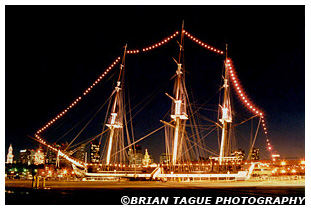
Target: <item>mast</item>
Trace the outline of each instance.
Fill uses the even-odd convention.
[[[121,90],[122,92],[121,85],[121,77],[125,63],[125,59],[127,46],[126,44],[124,51],[122,62],[120,65],[120,70],[118,79],[117,84],[114,91],[115,93],[114,102],[113,100],[111,111],[111,115],[107,124],[105,125],[110,128],[108,146],[106,158],[106,165],[109,165],[111,161],[111,156],[112,146],[115,135],[116,128],[117,129],[123,128],[122,116],[118,116],[119,106],[122,106],[122,102],[121,97],[122,97]]]
[[[221,110],[221,114],[222,118],[220,119],[219,119],[223,126],[222,127],[222,135],[220,151],[219,159],[219,163],[221,166],[224,157],[228,155],[228,137],[229,125],[232,121],[232,117],[229,90],[229,73],[228,68],[230,64],[228,64],[227,59],[227,44],[226,47],[226,51],[225,70],[224,83],[223,87],[224,91],[223,98],[223,102],[222,107],[220,104]]]
[[[184,130],[184,126],[185,122],[188,118],[186,111],[186,99],[185,92],[183,84],[185,77],[185,76],[182,71],[182,62],[181,64],[183,47],[184,35],[184,21],[182,25],[181,41],[179,44],[180,49],[178,62],[175,63],[177,63],[177,67],[175,83],[175,97],[170,97],[173,101],[173,108],[171,118],[175,121],[174,134],[173,147],[173,151],[172,164],[174,165],[177,163],[179,151],[177,150],[182,147],[179,145],[182,143],[182,139]]]

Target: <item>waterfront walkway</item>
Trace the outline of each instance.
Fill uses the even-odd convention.
[[[204,181],[178,182],[174,181],[163,182],[157,181],[100,181],[45,181],[45,187],[51,189],[63,189],[82,188],[86,189],[97,188],[201,188],[238,187],[269,187],[286,186],[290,186],[305,187],[305,179],[301,180],[283,180],[253,181],[210,181],[212,182]],[[26,188],[32,188],[32,180],[5,180],[5,188],[17,187]]]

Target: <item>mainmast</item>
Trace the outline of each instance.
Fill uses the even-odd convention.
[[[227,44],[226,47],[226,51],[225,70],[224,83],[223,87],[224,91],[223,98],[223,102],[222,107],[220,104],[222,117],[223,118],[219,119],[223,126],[222,127],[222,135],[220,151],[219,159],[219,163],[221,166],[224,156],[225,158],[228,154],[228,137],[229,125],[232,121],[232,117],[230,100],[229,85],[229,73],[228,69],[230,64],[227,61]]]
[[[181,41],[179,44],[180,49],[178,62],[176,62],[177,64],[177,68],[175,82],[175,92],[174,96],[176,97],[171,97],[173,101],[173,108],[171,118],[175,121],[174,134],[173,147],[173,151],[172,164],[174,165],[176,164],[178,159],[178,155],[180,155],[180,152],[183,135],[185,127],[185,122],[188,118],[186,108],[186,91],[184,85],[185,76],[182,71],[183,67],[181,62],[182,58],[183,45],[184,39],[184,22],[182,25]]]
[[[111,154],[113,142],[115,137],[115,133],[116,129],[120,129],[123,128],[123,121],[122,114],[119,113],[119,116],[118,112],[123,104],[122,103],[122,93],[121,82],[123,70],[125,63],[125,59],[127,46],[126,44],[124,51],[122,62],[120,65],[120,70],[118,79],[117,84],[114,91],[115,95],[111,110],[111,115],[106,126],[110,129],[108,146],[107,150],[106,161],[106,165],[109,165],[111,161]]]

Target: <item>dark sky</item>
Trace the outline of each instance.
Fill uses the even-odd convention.
[[[264,111],[268,122],[269,137],[277,151],[284,157],[304,157],[305,133],[305,53],[305,6],[300,6],[5,6],[5,115],[5,154],[11,142],[15,152],[25,148],[35,148],[39,145],[28,137],[63,110],[97,79],[116,57],[122,55],[122,47],[127,43],[129,49],[139,49],[148,46],[181,29],[182,20],[185,20],[185,29],[203,41],[218,48],[224,49],[227,42],[229,47],[229,56],[233,59],[240,81],[254,103]],[[160,121],[170,108],[170,99],[165,96],[165,92],[172,94],[173,82],[170,78],[174,75],[177,67],[171,57],[177,58],[179,49],[176,40],[154,51],[137,55],[128,55],[126,59],[126,80],[133,107],[155,90],[159,92],[151,103],[134,118],[135,140],[161,126]],[[222,57],[202,48],[186,38],[185,43],[185,60],[187,84],[193,93],[198,103],[202,104],[212,97],[211,103],[219,101],[215,94],[221,83]],[[115,85],[115,68],[101,83],[61,120],[42,134],[49,142],[54,142],[76,123],[105,101]],[[164,130],[142,142],[143,148],[147,148],[155,157],[164,151]],[[104,108],[87,132],[82,134],[81,139],[100,133],[105,113]],[[260,133],[255,146],[267,155],[264,136]],[[242,107],[237,99],[233,99],[237,110],[247,113],[247,109]],[[216,145],[217,139],[206,139],[212,147]],[[66,136],[62,141],[70,141],[77,133]],[[237,145],[242,148],[249,142],[245,141]],[[215,104],[206,108],[218,108]]]

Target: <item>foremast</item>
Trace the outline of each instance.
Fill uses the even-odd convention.
[[[123,127],[123,119],[122,114],[118,113],[120,106],[123,106],[122,97],[122,93],[121,82],[123,71],[125,64],[125,59],[127,46],[126,44],[124,51],[122,62],[120,65],[120,70],[118,79],[117,84],[115,88],[114,93],[115,94],[111,109],[111,113],[107,124],[105,125],[110,129],[109,134],[108,146],[107,149],[106,160],[105,162],[107,166],[111,163],[111,155],[113,143],[115,137],[115,133],[116,129],[122,129]]]
[[[177,64],[177,69],[175,79],[175,89],[174,98],[172,97],[173,102],[171,118],[175,121],[174,131],[173,150],[172,164],[175,165],[177,162],[181,152],[183,135],[184,134],[185,126],[184,126],[187,119],[188,119],[186,105],[186,92],[184,84],[185,78],[185,74],[183,74],[182,57],[183,50],[184,34],[184,23],[182,26],[181,41],[179,44],[180,49],[179,54],[179,58]]]
[[[225,70],[224,76],[223,93],[224,91],[223,98],[223,102],[221,106],[220,104],[221,112],[221,119],[219,119],[222,124],[222,134],[219,159],[219,164],[221,165],[223,161],[224,157],[228,156],[228,152],[229,134],[229,128],[230,124],[232,121],[232,116],[230,99],[229,80],[229,70],[230,64],[227,60],[227,45],[226,47],[226,51]]]

